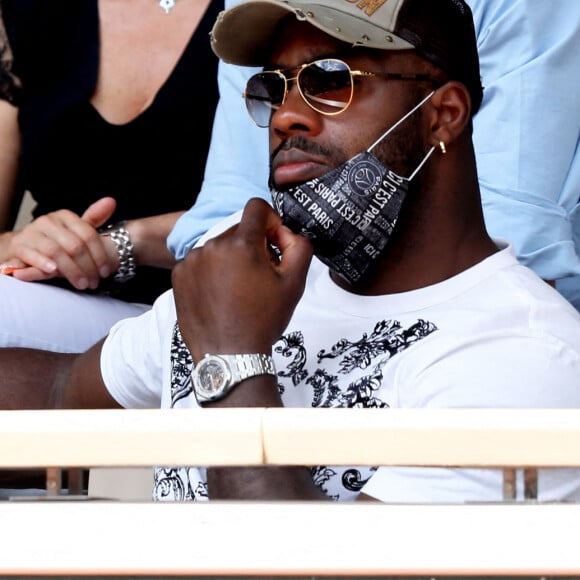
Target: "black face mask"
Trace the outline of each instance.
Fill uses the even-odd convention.
[[[320,177],[282,191],[271,186],[273,205],[287,227],[312,241],[315,255],[331,269],[351,283],[357,282],[383,252],[393,232],[411,181],[434,151],[433,146],[409,178],[402,177],[388,168],[371,153],[372,149],[419,108],[432,96],[432,92],[382,135],[371,147]]]

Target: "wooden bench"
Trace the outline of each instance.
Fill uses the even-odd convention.
[[[505,484],[506,501],[497,503],[437,505],[395,505],[372,503],[256,502],[167,503],[115,501],[73,497],[0,502],[0,575],[43,576],[302,576],[380,577],[389,576],[580,576],[580,505],[569,503],[512,502],[509,498],[513,490]],[[139,467],[157,465],[312,465],[323,464],[461,466],[504,469],[509,483],[515,470],[580,466],[580,410],[486,410],[208,409],[171,411],[0,411],[0,467]]]

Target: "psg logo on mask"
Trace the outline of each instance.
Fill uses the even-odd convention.
[[[348,174],[346,180],[349,186],[351,192],[358,195],[367,196],[373,193],[380,186],[382,178],[383,170],[381,164],[371,157],[366,157],[349,168]]]

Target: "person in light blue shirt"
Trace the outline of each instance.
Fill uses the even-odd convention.
[[[545,280],[556,280],[558,288],[580,311],[580,0],[466,0],[473,11],[484,91],[483,107],[474,118],[474,140],[486,225],[491,236],[509,239],[514,246],[520,261],[533,269]]]
[[[211,143],[207,160],[203,184],[195,204],[178,219],[168,238],[168,247],[178,259],[182,259],[204,233],[223,218],[242,208],[251,197],[260,197],[271,202],[271,196],[268,187],[268,132],[252,123],[247,113],[242,95],[248,78],[261,69],[235,66],[220,61],[218,69],[218,84],[220,96],[215,115]],[[225,8],[237,4],[240,0],[226,0]]]
[[[546,280],[557,281],[558,289],[580,310],[580,4],[580,0],[466,0],[472,9],[477,37],[484,93],[483,105],[474,119],[474,140],[487,228],[492,236],[507,239],[513,244],[520,260]],[[267,131],[251,125],[241,97],[247,78],[256,71],[220,63],[221,114],[217,114],[203,188],[197,202],[176,224],[168,239],[168,246],[180,260],[205,231],[220,218],[241,208],[250,197],[271,198],[267,186]]]

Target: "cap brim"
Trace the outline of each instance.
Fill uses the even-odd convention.
[[[247,66],[263,66],[272,43],[274,32],[282,19],[293,11],[291,7],[267,0],[263,0],[255,2],[239,4],[221,13],[218,17],[211,34],[211,46],[217,56],[225,62]]]
[[[219,15],[211,34],[211,45],[217,56],[226,62],[246,66],[264,66],[268,60],[277,28],[282,19],[289,14],[295,14],[298,20],[305,21],[334,37],[348,44],[388,50],[402,50],[415,48],[409,42],[391,33],[386,33],[384,28],[376,26],[352,13],[320,4],[315,0],[294,0],[282,2],[278,0],[249,0],[234,6]]]

